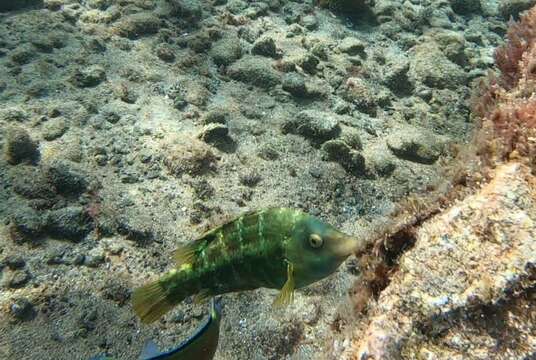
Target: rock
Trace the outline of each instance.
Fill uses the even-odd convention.
[[[254,55],[258,55],[267,57],[276,58],[278,54],[277,55],[277,50],[276,46],[275,41],[272,37],[268,36],[264,36],[254,42],[251,52]]]
[[[288,358],[294,351],[303,337],[305,332],[303,323],[299,321],[293,320],[281,323],[273,324],[266,322],[264,326],[254,335],[258,339],[262,355],[258,358],[271,359],[271,360]]]
[[[4,154],[6,159],[10,164],[14,165],[22,163],[26,163],[33,164],[38,162],[40,155],[37,142],[32,140],[27,131],[19,127],[12,127],[7,130],[4,141]]]
[[[365,163],[367,164],[367,168],[374,172],[377,175],[381,177],[387,177],[391,175],[396,168],[396,158],[394,157],[386,146],[377,146],[366,149],[363,154],[365,158]]]
[[[308,30],[313,31],[317,29],[318,27],[318,20],[316,16],[312,15],[305,15],[301,20],[301,25],[305,27]]]
[[[300,74],[295,72],[285,73],[282,80],[282,88],[287,91],[294,96],[300,98],[305,97],[308,95],[305,82],[305,78]]]
[[[352,149],[358,151],[362,150],[363,146],[361,139],[359,130],[356,129],[352,127],[346,126],[341,126],[342,132],[341,130],[340,139],[342,141]]]
[[[46,228],[48,233],[52,236],[57,238],[70,240],[73,241],[81,241],[93,228],[92,222],[88,214],[82,207],[74,206],[69,206],[67,207],[55,210],[49,212],[46,217]]]
[[[241,57],[242,53],[242,49],[239,38],[235,34],[231,35],[227,35],[223,37],[219,40],[214,43],[209,53],[215,64],[221,66],[227,66],[231,64]]]
[[[236,146],[235,142],[229,135],[229,130],[227,126],[223,124],[217,123],[212,123],[205,126],[198,136],[199,139],[205,142],[214,146],[220,150],[226,152],[233,152]]]
[[[219,123],[211,123],[206,125],[198,136],[199,139],[207,143],[212,144],[216,144],[221,141],[228,137],[229,130],[227,126],[223,124]]]
[[[104,298],[111,300],[115,302],[120,306],[127,304],[130,299],[132,290],[127,286],[120,279],[112,278],[106,281],[106,282],[100,290]]]
[[[83,265],[89,267],[95,268],[99,266],[104,263],[105,263],[105,257],[103,253],[93,253],[95,254],[90,254],[85,256],[84,258]]]
[[[381,293],[377,301],[370,301],[367,310],[366,327],[359,322],[345,341],[349,345],[340,360],[369,358],[382,359],[397,359],[402,354],[418,354],[428,359],[464,358],[476,354],[482,359],[505,356],[517,359],[531,358],[534,353],[534,336],[516,336],[536,327],[534,312],[534,292],[536,268],[536,199],[534,191],[535,179],[529,168],[517,163],[507,163],[493,170],[492,179],[474,194],[454,203],[452,207],[425,221],[423,225],[415,229],[414,245],[398,259],[398,270],[390,279],[388,285]],[[503,344],[498,352],[497,347],[498,341]]]
[[[317,67],[320,61],[317,57],[310,53],[307,53],[302,56],[299,56],[296,60],[296,65],[300,66],[304,71],[310,74],[314,74],[317,70]]]
[[[339,43],[338,47],[340,51],[351,56],[355,56],[357,55],[363,58],[366,57],[365,48],[365,43],[362,41],[354,37],[346,37]]]
[[[18,65],[24,65],[30,63],[37,55],[35,47],[29,44],[24,44],[19,46],[10,53],[9,57],[12,62]]]
[[[166,44],[159,44],[156,48],[155,50],[157,57],[166,62],[173,62],[175,59],[175,55],[174,51],[172,47]]]
[[[44,233],[45,221],[39,213],[30,208],[21,206],[17,208],[15,212],[10,217],[10,226],[9,228],[11,237],[16,243],[31,242],[37,242],[38,238]]]
[[[143,12],[122,17],[122,20],[117,24],[115,29],[118,35],[131,39],[135,39],[143,36],[157,33],[160,28],[161,24],[161,20],[155,15],[148,12]]]
[[[66,252],[66,249],[62,248],[54,248],[48,250],[44,257],[46,259],[46,263],[50,265],[57,265],[66,263],[64,256]]]
[[[37,313],[31,301],[26,298],[15,298],[12,302],[9,308],[11,316],[18,320],[25,321],[29,321],[35,318]]]
[[[10,255],[12,256],[7,256],[0,262],[12,270],[15,270],[23,268],[26,264],[25,260],[20,256],[16,255]]]
[[[340,91],[344,99],[354,104],[359,111],[374,116],[376,115],[378,103],[378,98],[372,89],[375,88],[365,80],[361,78],[353,77],[349,77],[343,87],[342,85]]]
[[[52,53],[53,49],[57,47],[56,40],[54,37],[43,34],[41,34],[36,36],[30,40],[32,44],[33,45],[41,52],[48,53]]]
[[[63,4],[64,4],[64,0],[44,0],[44,7],[49,10],[52,11],[56,11],[60,10]]]
[[[238,14],[248,8],[248,3],[242,0],[228,0],[226,6],[227,10],[234,14]]]
[[[30,118],[26,111],[18,107],[9,107],[4,109],[0,109],[0,119],[9,123],[10,122],[16,122],[21,123],[26,121]]]
[[[105,10],[113,4],[113,1],[111,0],[89,0],[88,2],[88,6],[93,9]]]
[[[6,284],[8,288],[16,289],[24,287],[28,282],[31,278],[31,277],[30,273],[26,270],[16,270],[11,272],[8,276],[6,280]]]
[[[465,52],[466,48],[465,39],[463,33],[455,31],[447,30],[441,30],[443,31],[438,31],[433,34],[434,41],[436,41],[444,55],[451,61],[463,67],[468,63],[468,60]]]
[[[402,159],[425,164],[433,164],[439,157],[443,150],[443,143],[434,135],[426,131],[411,127],[405,127],[397,130],[388,136],[386,141],[387,145],[394,155]]]
[[[429,87],[442,89],[443,88],[455,89],[466,83],[467,77],[463,69],[454,63],[447,59],[436,44],[432,42],[426,42],[413,47],[413,56],[410,64],[409,77],[415,86],[421,83]]]
[[[117,229],[118,233],[125,236],[130,240],[134,241],[138,246],[146,246],[154,240],[155,236],[152,225],[154,221],[147,213],[148,212],[141,211],[137,208],[133,207],[126,212],[120,215],[117,220]]]
[[[350,148],[344,141],[338,139],[326,141],[321,147],[323,160],[338,162],[348,173],[359,176],[366,174],[365,160],[362,154],[359,152]]]
[[[186,93],[184,98],[186,102],[198,106],[205,106],[211,94],[203,82],[199,81],[192,80],[192,81],[188,83],[187,93]]]
[[[531,8],[535,4],[534,0],[511,0],[507,1],[500,1],[499,6],[499,12],[503,19],[508,20],[511,18],[518,19],[520,13]]]
[[[280,83],[280,76],[278,72],[272,68],[270,60],[263,57],[247,55],[240,59],[228,68],[228,74],[232,79],[263,88],[268,89]]]
[[[98,85],[106,79],[106,74],[105,70],[102,66],[98,65],[93,65],[86,68],[78,69],[75,71],[70,81],[76,86],[81,88],[88,87],[93,87]]]
[[[244,13],[245,16],[251,19],[255,19],[261,16],[263,16],[267,14],[268,9],[268,5],[263,2],[260,1],[258,2],[251,3],[247,9]]]
[[[402,54],[393,54],[387,61],[385,66],[382,69],[382,82],[393,92],[398,95],[404,96],[410,95],[413,91],[413,84],[409,81],[408,74],[410,66],[409,60]]]
[[[42,5],[43,0],[3,0],[0,4],[0,11],[8,11],[19,10],[27,7],[31,7],[38,6]]]
[[[268,144],[269,145],[262,146],[259,150],[257,154],[260,158],[269,161],[277,160],[280,156],[279,153],[276,148]]]
[[[86,191],[89,183],[88,179],[89,175],[77,164],[71,161],[65,160],[54,160],[44,165],[43,171],[50,184],[54,186],[58,194],[77,196]]]
[[[197,53],[203,53],[210,49],[214,41],[213,37],[211,35],[208,31],[200,31],[196,33],[189,37],[187,43],[189,48],[190,48]]]
[[[222,108],[216,108],[211,110],[207,113],[205,115],[202,119],[202,123],[206,125],[211,124],[226,124],[228,120],[229,116],[228,112],[226,109]]]
[[[198,0],[171,0],[170,5],[172,6],[173,12],[172,14],[190,22],[197,22],[201,20],[203,13],[201,4],[203,3]]]
[[[481,1],[479,0],[453,0],[451,3],[451,7],[453,11],[461,15],[468,15],[473,13],[477,13],[481,12]]]
[[[282,129],[284,134],[288,133],[301,135],[317,143],[321,143],[334,138],[340,134],[341,129],[340,129],[338,116],[335,114],[313,110],[305,110],[300,112],[293,118],[283,124]]]
[[[43,138],[48,141],[54,140],[60,137],[67,131],[68,127],[64,119],[60,118],[57,118],[50,120],[44,125],[43,132]]]
[[[195,139],[190,139],[180,144],[173,144],[169,145],[164,149],[166,156],[164,159],[164,163],[172,174],[178,176],[185,173],[191,175],[199,175],[216,169],[216,163],[217,159],[210,146],[199,140]]]

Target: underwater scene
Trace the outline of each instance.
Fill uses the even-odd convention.
[[[0,359],[363,360],[398,359],[536,359],[536,0],[0,0]]]

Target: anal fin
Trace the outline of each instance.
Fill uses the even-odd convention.
[[[287,306],[292,303],[294,295],[295,284],[294,277],[294,271],[292,263],[288,262],[287,265],[287,280],[281,290],[278,296],[274,301],[273,306],[277,308],[281,308],[282,307]]]

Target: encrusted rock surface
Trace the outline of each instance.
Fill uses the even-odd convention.
[[[475,194],[454,205],[446,211],[427,221],[417,231],[415,246],[401,257],[398,271],[375,303],[371,304],[366,317],[359,320],[364,323],[344,342],[334,348],[338,359],[468,359],[530,359],[536,357],[536,291],[536,179],[527,167],[518,163],[508,163],[497,168],[490,183],[485,185]]]

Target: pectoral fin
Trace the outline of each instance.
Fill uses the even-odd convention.
[[[275,300],[273,306],[278,308],[282,307],[287,306],[293,301],[293,295],[295,287],[294,276],[294,271],[292,263],[288,262],[287,265],[287,280],[281,290],[278,296]]]

